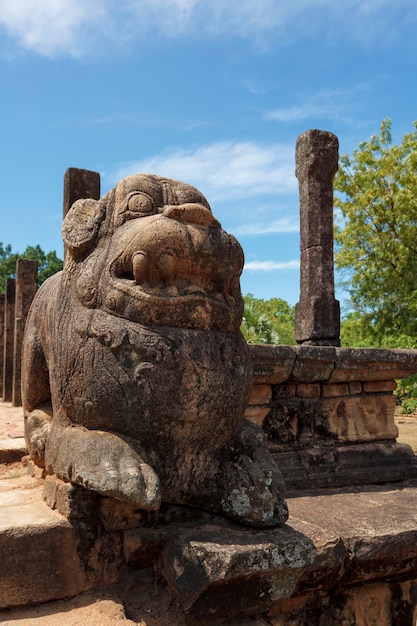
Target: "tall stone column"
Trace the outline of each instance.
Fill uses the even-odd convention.
[[[12,399],[13,372],[14,332],[15,304],[15,279],[8,278],[6,282],[5,302],[4,331],[3,386],[3,400],[11,403]]]
[[[0,397],[3,398],[3,371],[4,349],[4,342],[5,310],[5,295],[0,293]]]
[[[63,219],[65,217],[72,205],[76,200],[90,198],[97,200],[100,199],[100,174],[96,172],[88,170],[75,168],[68,168],[65,173],[64,178],[64,190],[63,213]]]
[[[301,258],[300,299],[295,308],[295,338],[299,344],[340,346],[340,306],[334,295],[333,179],[338,168],[338,138],[330,132],[317,130],[308,130],[298,137],[296,147],[296,175],[298,179],[300,199],[300,240]]]
[[[14,337],[13,379],[12,388],[12,404],[15,406],[21,406],[22,402],[21,389],[21,356],[23,341],[24,328],[31,303],[37,291],[38,273],[38,264],[36,260],[26,259],[18,259],[16,265],[16,283],[15,304]]]

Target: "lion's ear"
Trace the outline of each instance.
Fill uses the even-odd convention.
[[[74,256],[76,256],[87,253],[93,248],[96,242],[100,225],[104,218],[105,212],[105,204],[101,201],[90,199],[80,199],[74,203],[68,212],[63,222],[62,231],[63,239],[66,246]]]

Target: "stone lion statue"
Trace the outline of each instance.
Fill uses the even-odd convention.
[[[22,362],[22,384],[27,446],[34,462],[62,479],[147,510],[159,509],[161,501],[199,507],[253,526],[271,526],[285,522],[288,514],[283,497],[283,480],[268,451],[262,429],[242,418],[251,384],[251,365],[246,344],[239,330],[243,308],[239,280],[243,265],[243,252],[237,240],[221,228],[204,196],[191,185],[157,176],[140,174],[125,178],[99,200],[87,199],[75,201],[65,218],[62,231],[66,249],[64,270],[47,280],[36,295],[27,321]]]

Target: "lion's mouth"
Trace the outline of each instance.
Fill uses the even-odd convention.
[[[181,282],[180,284],[171,284],[167,286],[162,286],[146,284],[138,284],[132,274],[132,277],[123,276],[115,277],[115,282],[123,291],[127,291],[133,295],[140,297],[160,299],[185,298],[190,299],[194,298],[203,299],[209,299],[223,305],[230,307],[234,307],[236,303],[236,298],[230,292],[226,293],[209,289],[197,284]]]
[[[200,302],[208,300],[221,306],[232,307],[236,306],[236,298],[240,293],[240,287],[239,278],[237,272],[219,271],[212,267],[208,261],[200,271],[196,271],[195,265],[191,262],[183,263],[172,249],[165,249],[152,259],[145,251],[137,251],[132,255],[123,255],[110,265],[110,272],[114,286],[137,299],[157,300],[162,299],[166,301],[172,299],[185,301],[196,300]]]

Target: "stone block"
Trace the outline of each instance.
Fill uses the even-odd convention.
[[[87,490],[71,483],[62,481],[54,475],[47,475],[44,484],[43,496],[45,501],[51,509],[56,510],[62,515],[69,519],[74,519],[97,518],[98,506],[99,499],[98,494]]]
[[[319,398],[309,398],[301,399],[295,398],[292,400],[284,400],[279,402],[275,402],[272,409],[263,422],[263,428],[267,435],[268,439],[268,443],[271,451],[294,449],[309,447],[314,445],[315,437],[315,425],[317,408],[319,404]]]
[[[406,378],[417,371],[417,350],[388,349],[372,348],[339,348],[335,353],[336,359],[335,366],[329,381],[333,383],[339,382],[362,381],[383,381]]]
[[[162,555],[162,569],[169,586],[179,600],[190,623],[206,624],[219,619],[231,619],[243,615],[252,615],[265,610],[280,598],[287,598],[291,595],[303,570],[314,561],[316,554],[313,544],[302,532],[295,532],[288,526],[267,532],[258,529],[255,533],[222,524],[212,524],[192,529],[179,529],[177,535],[172,533]]]
[[[296,395],[297,391],[297,386],[294,382],[289,384],[281,384],[273,386],[273,400],[279,400],[287,398],[292,398]]]
[[[0,608],[43,602],[71,596],[84,591],[90,587],[84,567],[78,551],[79,539],[74,528],[68,520],[50,509],[41,501],[40,489],[17,489],[0,493]],[[8,498],[8,493],[13,493],[13,499]]]
[[[296,358],[290,380],[300,383],[306,383],[318,381],[325,381],[329,379],[333,371],[336,360],[336,351],[334,347],[326,346],[301,346],[293,348],[296,354]]]
[[[320,396],[320,384],[316,383],[302,383],[297,385],[296,390],[296,394],[301,398],[316,398]]]
[[[246,408],[244,415],[246,419],[260,426],[262,426],[266,416],[270,413],[271,409],[270,407],[250,406]]]
[[[398,430],[394,422],[394,413],[396,402],[395,397],[390,395],[382,395],[378,396],[364,396],[323,398],[320,404],[320,412],[317,419],[318,430],[323,438],[336,439],[341,442],[352,442],[386,440],[394,440],[398,435]]]
[[[386,392],[390,392],[394,391],[397,387],[397,383],[393,380],[389,380],[385,381],[368,381],[363,383],[363,388],[366,393],[370,393],[374,392],[377,393]]]
[[[361,393],[362,391],[362,383],[358,381],[352,381],[354,382],[349,382],[348,386],[349,390],[349,394],[353,395],[357,395]]]
[[[295,347],[280,345],[276,346],[256,344],[249,344],[249,350],[252,362],[254,382],[258,384],[264,383],[269,384],[279,384],[287,381],[292,371],[296,356]]]
[[[343,383],[335,383],[333,384],[324,384],[322,387],[322,393],[323,397],[330,397],[347,396],[349,393],[349,389],[347,384]]]
[[[389,441],[382,441],[366,443],[350,443],[344,446],[337,442],[331,445],[327,439],[321,446],[316,443],[315,447],[294,449],[273,454],[274,459],[281,471],[286,485],[287,493],[302,490],[316,490],[340,487],[348,485],[369,485],[417,478],[417,457],[410,446]]]
[[[318,297],[312,296],[297,303],[295,308],[296,322],[296,327],[295,338],[298,343],[302,343],[306,342],[306,345],[319,345],[340,346],[340,303],[332,297]]]
[[[271,400],[272,394],[272,389],[271,385],[265,384],[256,384],[252,386],[248,403],[250,405],[260,405],[269,404]]]

